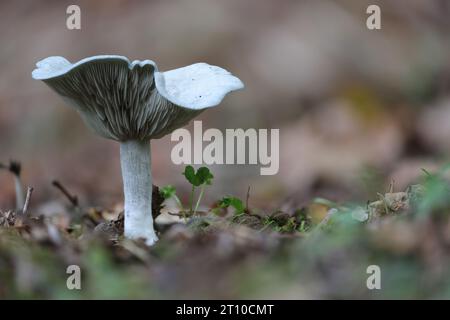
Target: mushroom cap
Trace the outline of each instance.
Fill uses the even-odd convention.
[[[218,105],[229,92],[243,88],[243,82],[224,69],[204,63],[198,63],[165,72],[159,72],[155,62],[148,60],[131,62],[125,56],[109,55],[101,55],[85,58],[73,64],[64,58],[57,56],[49,57],[36,63],[37,68],[31,73],[33,78],[44,82],[70,103],[80,114],[89,127],[103,137],[119,141],[133,140],[146,140],[161,137],[186,124],[204,110]]]

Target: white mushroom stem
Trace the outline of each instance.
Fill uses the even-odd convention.
[[[153,245],[158,239],[154,231],[152,213],[152,186],[151,167],[150,142],[131,140],[120,143],[120,151],[121,165],[124,189],[124,208],[125,212],[124,231],[125,237],[132,239],[144,239],[147,245]]]

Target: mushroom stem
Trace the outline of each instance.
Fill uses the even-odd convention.
[[[154,230],[152,214],[152,186],[151,167],[150,144],[149,142],[131,140],[120,143],[120,151],[121,165],[124,189],[124,208],[125,212],[124,231],[125,237],[132,239],[138,239],[143,238],[148,245],[153,245],[158,239]]]

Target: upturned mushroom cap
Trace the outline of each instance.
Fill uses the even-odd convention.
[[[49,57],[38,62],[32,74],[33,78],[44,82],[69,102],[77,110],[88,125],[101,136],[118,141],[135,140],[146,140],[161,137],[186,124],[205,109],[218,105],[227,93],[243,88],[243,84],[239,79],[220,67],[199,63],[166,72],[159,72],[155,63],[149,60],[130,62],[125,56],[101,55],[83,59],[73,64],[62,57]]]

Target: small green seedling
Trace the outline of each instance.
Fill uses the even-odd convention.
[[[170,185],[167,185],[167,186],[160,188],[160,193],[162,197],[166,200],[172,198],[174,199],[181,210],[183,210],[183,206],[180,200],[176,194],[176,190],[174,186]]]
[[[226,196],[221,199],[218,204],[220,208],[226,208],[231,207],[235,209],[234,215],[235,217],[240,216],[245,213],[245,208],[242,201],[238,198],[231,196]]]
[[[214,177],[210,171],[207,167],[200,167],[195,173],[195,169],[191,166],[187,165],[183,174],[192,186],[191,196],[190,201],[190,215],[195,214],[198,209],[199,205],[204,193],[205,185],[211,185],[213,177]],[[201,186],[201,190],[194,209],[193,207],[195,188]]]

